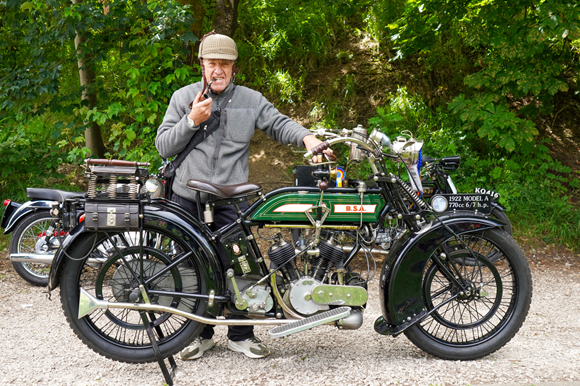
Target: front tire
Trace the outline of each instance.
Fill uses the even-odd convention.
[[[405,331],[405,335],[418,347],[431,354],[444,359],[459,360],[471,360],[483,357],[499,349],[509,342],[521,327],[528,313],[532,296],[532,286],[531,273],[526,259],[516,242],[504,231],[497,229],[491,229],[478,234],[466,234],[450,240],[432,254],[423,274],[423,300],[425,310],[431,314]],[[443,252],[445,256],[438,265],[435,261]]]
[[[46,240],[46,233],[49,227],[52,222],[52,218],[48,211],[43,210],[26,215],[18,224],[15,229],[10,240],[9,247],[10,254],[22,253],[39,254],[54,254],[60,245],[61,235],[56,235]],[[37,286],[48,286],[48,276],[51,265],[46,263],[12,262],[14,268],[18,275],[31,284]]]
[[[74,332],[85,344],[98,353],[113,360],[129,363],[145,363],[157,360],[139,311],[123,309],[96,310],[78,320],[79,294],[81,287],[97,298],[113,302],[144,302],[139,293],[139,284],[144,285],[147,291],[153,290],[194,294],[206,294],[205,277],[197,252],[184,243],[172,233],[163,230],[145,227],[143,247],[139,245],[139,232],[129,232],[106,235],[102,233],[85,233],[75,245],[80,246],[69,251],[70,257],[63,268],[61,280],[61,302],[67,320]],[[164,358],[175,354],[181,350],[199,334],[204,325],[175,314],[154,311],[146,313],[155,334],[159,350]],[[206,301],[174,295],[160,295],[148,294],[151,303],[174,307],[205,317]],[[187,253],[192,254],[152,281],[146,281]],[[89,258],[84,258],[87,252],[81,247],[89,244]]]

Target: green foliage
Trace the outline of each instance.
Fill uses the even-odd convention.
[[[264,90],[268,97],[275,102],[294,103],[301,100],[307,72],[327,64],[336,59],[335,50],[339,41],[348,38],[346,26],[353,20],[361,21],[367,6],[372,2],[368,0],[315,0],[306,2],[299,0],[280,1],[266,0],[251,0],[239,9],[240,26],[237,30],[235,39],[238,43],[240,68],[247,74],[252,87]]]
[[[473,69],[464,78],[468,95],[458,95],[449,107],[462,118],[465,130],[477,131],[478,135],[494,141],[502,148],[512,152],[519,147],[530,147],[537,130],[530,120],[539,114],[551,112],[553,96],[558,92],[569,90],[564,73],[578,70],[578,50],[573,47],[572,40],[580,38],[580,5],[566,0],[535,1],[529,0],[505,0],[454,2],[437,0],[427,3],[408,1],[404,16],[395,25],[396,34],[392,37],[399,46],[399,58],[416,53],[433,63],[442,41],[450,41],[454,47],[459,43],[472,49],[468,57]]]
[[[0,131],[0,199],[25,199],[25,189],[31,185],[42,186],[45,178],[57,175],[57,167],[63,161],[56,146],[47,145],[47,136],[41,132],[45,125],[40,121],[35,119],[29,127],[19,125],[10,131],[6,130]]]
[[[399,87],[396,94],[389,94],[388,104],[377,108],[377,115],[369,120],[369,127],[377,126],[393,139],[403,131],[410,131],[415,137],[425,141],[424,149],[430,156],[435,157],[459,154],[467,155],[469,151],[466,139],[466,134],[453,117],[451,117],[439,108],[435,112],[425,104],[420,96],[410,94],[406,87]]]
[[[34,118],[44,119],[47,114],[57,114],[62,120],[48,131],[55,134],[46,139],[51,151],[41,156],[48,173],[53,164],[66,160],[77,164],[91,154],[84,144],[85,122],[95,122],[100,126],[111,157],[153,162],[154,168],[161,163],[154,145],[155,135],[171,95],[176,89],[199,79],[199,68],[183,65],[189,52],[188,44],[198,39],[188,31],[194,18],[180,3],[163,1],[134,2],[121,0],[105,4],[97,0],[86,0],[73,5],[55,0],[31,0],[25,3],[18,1],[0,1],[0,12],[3,16],[0,22],[0,105],[10,111],[1,124],[11,143],[20,143],[16,149],[33,148],[39,144],[27,138],[26,134],[15,132],[15,125],[29,126]],[[81,91],[74,40],[77,34],[85,36],[85,43],[78,54],[96,74],[97,81],[93,88],[97,104],[89,110],[81,100]],[[37,171],[24,150],[11,150],[10,160],[22,166],[23,170],[14,170],[15,176],[25,172],[26,165],[35,176],[47,175]],[[9,150],[5,145],[0,151],[1,159]],[[29,179],[28,184],[34,185],[42,182]],[[26,137],[26,144],[18,140],[21,136]]]
[[[472,192],[474,187],[481,187],[498,191],[501,196],[501,204],[506,207],[515,227],[517,233],[522,233],[552,243],[557,242],[572,248],[580,245],[580,214],[571,198],[571,194],[577,194],[580,186],[579,179],[574,176],[569,168],[551,158],[549,149],[543,141],[517,152],[509,152],[497,147],[486,147],[477,133],[465,129],[463,124],[443,108],[433,113],[419,96],[411,94],[404,88],[399,88],[395,95],[390,95],[387,105],[377,108],[377,115],[369,120],[369,126],[377,125],[392,138],[404,130],[410,130],[417,139],[424,139],[423,154],[433,157],[439,157],[460,154],[462,160],[460,168],[450,174],[460,192]]]
[[[271,72],[266,68],[264,68],[264,87],[267,87],[268,92],[275,98],[271,98],[273,103],[280,102],[291,104],[301,101],[303,96],[302,90],[304,86],[304,76],[298,77],[298,80],[287,71],[278,70]]]
[[[240,47],[242,63],[249,63],[248,67],[257,65],[261,68],[263,64],[284,64],[284,67],[296,70],[302,67],[313,70],[319,63],[324,63],[330,58],[330,53],[338,38],[344,34],[344,27],[349,17],[353,17],[369,1],[341,0],[314,0],[306,2],[299,0],[280,1],[266,0],[251,0],[239,9],[240,19],[244,20],[238,31],[238,36],[242,37]],[[245,53],[252,53],[251,64],[246,60]]]
[[[366,24],[366,29],[381,46],[385,48],[389,48],[392,45],[390,33],[394,23],[401,17],[405,9],[406,0],[376,0],[371,3],[365,20]]]

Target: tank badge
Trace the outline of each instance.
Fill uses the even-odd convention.
[[[237,244],[233,244],[232,247],[233,252],[235,255],[239,255],[241,252],[240,246]]]

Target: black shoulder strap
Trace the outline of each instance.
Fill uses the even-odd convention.
[[[199,124],[199,129],[192,137],[185,149],[171,162],[173,171],[174,172],[186,158],[188,154],[216,130],[220,127],[221,115],[221,108],[217,108],[207,120]],[[221,107],[225,110],[233,95],[236,86],[234,84],[232,88],[225,97],[225,104]]]

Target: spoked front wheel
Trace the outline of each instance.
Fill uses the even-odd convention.
[[[173,355],[182,349],[198,335],[204,325],[181,316],[168,312],[149,311],[143,314],[136,310],[121,308],[97,309],[82,318],[78,318],[80,288],[85,290],[98,299],[114,303],[143,303],[147,301],[142,295],[140,286],[145,289],[149,303],[173,307],[205,317],[205,302],[190,295],[205,294],[205,284],[201,265],[196,253],[172,233],[158,229],[144,228],[142,245],[140,232],[127,232],[106,235],[102,233],[84,233],[78,245],[91,245],[87,259],[82,248],[73,249],[63,271],[61,281],[61,298],[63,309],[69,323],[76,334],[84,343],[98,353],[111,359],[123,362],[138,363],[152,362],[156,360],[154,351],[142,318],[145,314],[154,332],[162,357]]]
[[[425,310],[430,314],[425,319],[406,330],[405,335],[417,346],[428,353],[445,359],[462,360],[471,360],[486,356],[504,346],[516,333],[524,322],[531,303],[532,291],[531,273],[526,259],[516,242],[503,230],[493,229],[477,234],[462,235],[449,241],[432,255],[425,269],[423,277],[423,298]]]

